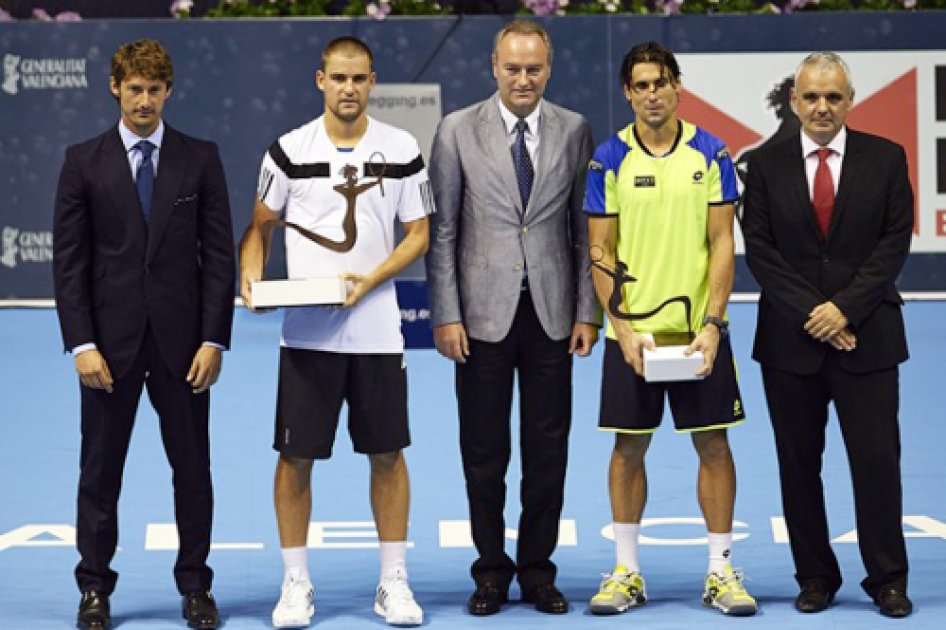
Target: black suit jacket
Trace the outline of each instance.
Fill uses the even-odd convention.
[[[905,154],[901,146],[882,138],[849,129],[834,211],[826,239],[822,237],[809,195],[800,139],[797,135],[754,153],[750,163],[744,196],[743,228],[748,264],[762,288],[753,357],[763,365],[797,374],[817,373],[828,352],[836,352],[830,345],[812,339],[803,329],[813,307],[830,300],[845,314],[858,340],[855,351],[839,353],[840,366],[856,374],[891,367],[908,358],[901,308],[902,301],[895,284],[910,249],[914,212],[914,198],[909,180]]]
[[[162,356],[170,369],[184,377],[201,342],[210,341],[228,348],[232,324],[235,265],[230,210],[226,181],[216,145],[184,135],[165,124],[149,224],[144,222],[127,155],[117,128],[67,150],[56,198],[54,226],[54,278],[56,302],[66,351],[93,341],[103,355],[114,378],[120,378],[132,365],[149,322]]]

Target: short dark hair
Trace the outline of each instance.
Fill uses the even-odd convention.
[[[660,65],[662,74],[665,69],[670,75],[670,79],[677,81],[681,75],[679,65],[673,53],[670,49],[655,41],[651,41],[633,46],[625,56],[621,66],[620,75],[623,86],[627,87],[631,86],[631,79],[633,68],[636,64],[651,63]]]
[[[328,58],[333,54],[344,51],[356,51],[365,54],[369,60],[369,65],[373,70],[373,55],[367,44],[358,38],[351,36],[342,36],[331,41],[324,49],[321,56],[321,65],[320,69],[324,72],[326,67]]]
[[[168,88],[172,87],[174,75],[172,60],[168,52],[159,41],[148,39],[141,39],[136,41],[123,44],[113,56],[111,62],[111,76],[118,86],[130,76],[139,75],[146,79],[165,82]]]

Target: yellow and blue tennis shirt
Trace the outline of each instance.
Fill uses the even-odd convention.
[[[624,285],[624,310],[632,314],[649,312],[671,297],[687,295],[692,303],[691,321],[688,327],[682,304],[673,303],[649,318],[632,322],[635,331],[652,333],[699,331],[706,312],[709,295],[708,278],[709,257],[707,223],[710,206],[734,203],[739,197],[735,171],[728,149],[720,139],[692,124],[680,120],[678,138],[666,156],[656,157],[640,142],[633,124],[621,130],[598,147],[589,165],[584,208],[589,217],[618,217],[617,259],[627,265],[627,273],[637,280]],[[614,339],[614,332],[609,322],[607,336]]]

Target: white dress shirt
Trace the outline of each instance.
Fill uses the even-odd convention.
[[[525,140],[527,149],[533,165],[533,171],[537,174],[537,158],[540,141],[539,132],[539,127],[542,104],[542,100],[540,100],[533,112],[524,119],[528,125],[528,129],[525,134]],[[516,139],[517,133],[514,128],[520,119],[511,112],[500,99],[497,99],[501,116],[505,125],[509,146],[512,147]]]
[[[828,148],[832,150],[826,160],[829,169],[831,173],[835,192],[837,194],[847,137],[846,127],[843,127],[827,146],[821,147],[805,133],[801,132],[802,153],[805,158],[805,167],[808,185],[809,198],[813,200],[814,196],[814,184],[815,174],[819,163],[818,150],[822,148]]]
[[[140,137],[129,129],[122,119],[118,126],[119,135],[126,150],[133,179],[136,178],[138,169],[143,159],[143,154],[136,146],[141,140],[146,140],[152,143],[155,147],[152,153],[152,159],[155,177],[157,176],[161,149],[165,128],[163,120],[159,121],[159,125],[152,134],[147,137]]]

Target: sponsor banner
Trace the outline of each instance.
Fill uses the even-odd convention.
[[[86,73],[87,58],[50,58],[40,59],[24,57],[13,52],[8,52],[3,55],[3,77],[0,83],[0,90],[8,95],[15,96],[24,91],[39,90],[88,89],[88,83]]]
[[[378,83],[371,92],[368,105],[368,113],[379,120],[404,129],[411,133],[418,141],[425,163],[429,162],[430,150],[436,130],[442,116],[441,89],[439,84],[408,84]]]
[[[946,51],[892,51],[846,52],[840,54],[850,66],[855,92],[854,105],[846,121],[851,127],[891,139],[905,148],[916,199],[913,252],[946,252],[946,164],[946,79]],[[679,54],[684,89],[680,99],[680,115],[719,136],[727,143],[742,178],[747,171],[747,161],[753,149],[772,140],[799,133],[800,123],[790,107],[789,97],[796,67],[805,55],[801,53]],[[718,79],[721,68],[739,77],[724,87]],[[736,250],[743,252],[741,235]]]
[[[429,163],[430,150],[437,127],[442,117],[441,93],[439,84],[406,84],[378,83],[369,96],[368,112],[371,116],[410,132],[418,141],[425,163]],[[430,324],[424,264],[422,257],[402,272],[396,283],[397,296],[401,315],[402,332],[407,349],[434,348]],[[402,233],[398,225],[399,238]]]
[[[406,349],[434,348],[427,295],[426,281],[398,280],[396,284],[396,291],[401,315],[402,331]]]
[[[437,84],[378,83],[371,92],[368,105],[368,112],[372,117],[410,132],[418,141],[425,164],[429,164],[430,149],[442,115],[441,86]],[[424,279],[426,274],[422,257],[406,268],[399,276],[405,279]],[[396,232],[399,239],[404,235],[399,224]]]
[[[53,240],[51,231],[28,231],[12,226],[3,226],[0,232],[0,265],[9,269],[14,269],[24,264],[48,263],[52,261],[53,254],[52,249]]]
[[[52,298],[52,275],[53,241],[51,229],[44,225],[38,226],[34,219],[18,221],[18,217],[3,216],[2,207],[2,200],[0,200],[0,307],[4,300],[31,300]]]

